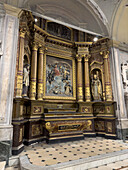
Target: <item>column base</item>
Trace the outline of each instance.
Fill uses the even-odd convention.
[[[36,99],[39,101],[43,101],[43,99],[41,98]]]
[[[35,97],[30,97],[30,100],[36,100]]]
[[[12,141],[13,131],[13,126],[11,125],[0,125],[0,141]]]
[[[22,143],[20,146],[16,147],[12,147],[12,153],[13,155],[17,155],[23,151],[24,149],[24,145]]]
[[[22,96],[17,96],[14,98],[22,98]]]
[[[85,101],[87,102],[91,102],[91,100],[89,99],[87,100]]]
[[[83,102],[83,100],[78,100],[78,102]]]
[[[6,161],[7,165],[8,164],[8,160],[12,153],[11,154],[12,146],[12,141],[13,127],[12,125],[1,125],[0,128],[0,160],[2,161]]]
[[[117,126],[117,136],[119,139],[126,140],[127,139],[128,141],[128,119],[120,119],[122,120],[117,120],[118,125]]]

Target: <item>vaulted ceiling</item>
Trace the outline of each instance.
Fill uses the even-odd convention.
[[[128,0],[1,0],[2,2],[21,8],[28,9],[41,15],[49,17],[61,22],[64,23],[70,24],[79,27],[77,28],[82,28],[86,31],[87,30],[112,38],[123,41],[123,42],[128,43],[128,38],[126,37],[128,32],[128,10],[127,3],[128,5]],[[127,28],[125,34],[123,39],[121,35],[121,34],[125,32],[123,28]]]

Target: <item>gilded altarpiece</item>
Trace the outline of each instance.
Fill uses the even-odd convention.
[[[58,141],[63,141],[84,139],[84,137],[91,136],[101,135],[105,137],[116,137],[115,118],[115,102],[113,101],[112,92],[109,59],[109,39],[105,38],[99,40],[95,43],[89,42],[73,42],[73,29],[48,21],[44,29],[35,23],[32,15],[30,12],[24,11],[21,15],[20,23],[16,70],[15,93],[13,105],[13,124],[14,128],[13,143],[13,154],[17,154],[21,152],[25,145],[45,140],[46,142],[50,143]]]

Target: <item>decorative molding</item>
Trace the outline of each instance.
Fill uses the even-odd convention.
[[[118,48],[118,49],[123,51],[128,52],[128,44],[121,43],[120,41],[112,40],[110,40],[109,46],[112,47]]]
[[[3,4],[1,2],[0,5],[0,18],[3,18],[5,15],[5,9]]]
[[[21,9],[17,8],[7,4],[4,4],[4,7],[6,11],[6,13],[12,16],[18,17],[19,13],[20,13]]]
[[[3,54],[2,47],[2,41],[0,39],[0,58]]]

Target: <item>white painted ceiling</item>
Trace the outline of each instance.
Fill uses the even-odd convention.
[[[50,17],[56,20],[82,28],[96,33],[101,34],[104,36],[112,37],[113,33],[113,31],[116,32],[113,25],[115,21],[116,16],[120,21],[124,26],[128,26],[124,23],[128,22],[127,17],[128,10],[125,9],[124,15],[125,19],[119,14],[118,13],[118,9],[119,11],[121,5],[126,6],[127,3],[128,5],[128,0],[2,0],[0,1],[20,8],[28,9],[32,11],[45,16]],[[122,28],[119,28],[118,32],[122,34]],[[123,19],[124,21],[121,20]],[[118,37],[120,36],[115,36]]]

